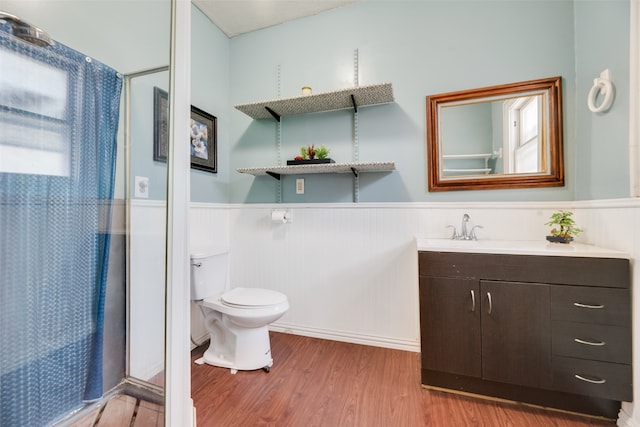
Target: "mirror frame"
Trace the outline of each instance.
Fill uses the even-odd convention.
[[[563,130],[562,115],[562,79],[560,76],[541,79],[426,96],[427,138],[427,164],[428,192],[463,190],[481,190],[564,186]],[[440,134],[438,127],[439,119],[438,113],[439,108],[450,102],[473,101],[499,96],[524,94],[533,91],[545,91],[548,102],[548,126],[549,168],[548,172],[537,174],[507,174],[465,177],[443,178],[440,173],[442,165],[441,157]]]

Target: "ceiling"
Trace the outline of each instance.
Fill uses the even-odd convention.
[[[229,37],[233,37],[245,33],[272,26],[319,13],[359,1],[360,0],[192,0],[193,4],[199,9],[221,30]]]

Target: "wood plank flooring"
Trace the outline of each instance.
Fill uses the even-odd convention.
[[[163,406],[123,394],[118,394],[111,398],[103,408],[99,407],[89,412],[80,419],[69,425],[69,427],[160,427],[164,426],[164,410]]]
[[[271,344],[274,364],[269,373],[259,371],[240,371],[234,376],[227,369],[192,363],[192,396],[197,413],[197,426],[252,427],[256,426],[327,427],[406,427],[475,426],[498,427],[587,427],[614,426],[615,422],[516,404],[494,401],[424,389],[420,383],[420,355],[416,353],[331,341],[280,333],[271,333]],[[202,346],[192,351],[192,362],[201,356],[207,346]]]

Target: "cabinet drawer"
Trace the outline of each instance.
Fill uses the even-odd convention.
[[[524,255],[490,254],[454,252],[440,252],[420,251],[418,259],[420,275],[448,277],[454,276],[480,279],[539,283],[625,289],[630,288],[630,268],[628,259],[580,257]]]
[[[552,326],[552,353],[556,355],[609,362],[631,364],[631,333],[629,328],[619,326],[557,321],[553,321]]]
[[[621,401],[631,401],[633,396],[632,389],[632,372],[631,365],[611,363],[556,356],[553,360],[553,386],[555,390]]]
[[[557,320],[626,326],[630,325],[631,318],[630,309],[630,291],[625,289],[619,289],[557,285],[551,287],[551,319]]]

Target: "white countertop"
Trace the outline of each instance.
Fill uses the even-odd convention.
[[[623,252],[580,243],[563,244],[555,243],[550,243],[543,239],[532,241],[485,240],[471,241],[444,239],[415,238],[418,251],[475,253],[552,256],[563,256],[609,258],[629,258],[629,254]]]

